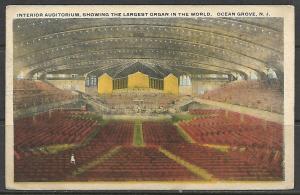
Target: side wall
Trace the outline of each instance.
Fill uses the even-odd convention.
[[[98,95],[98,87],[96,86],[92,86],[90,87],[86,87],[85,89],[85,93],[89,95],[96,96]]]
[[[182,95],[192,95],[192,86],[179,86],[179,94]]]
[[[81,92],[85,92],[85,80],[47,80],[48,82],[52,84],[56,87],[63,90],[76,90]]]
[[[221,81],[211,80],[198,80],[192,79],[192,95],[196,95],[196,96],[204,93],[205,91],[212,90],[219,87],[224,84],[228,82],[228,81],[223,80],[225,81],[219,80]]]

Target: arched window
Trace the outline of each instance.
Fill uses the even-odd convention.
[[[90,85],[90,78],[88,77],[86,77],[85,84],[88,88]]]
[[[38,78],[38,73],[35,73],[33,76],[33,80],[37,80]]]
[[[241,75],[239,74],[237,74],[237,80],[242,80],[243,79]]]
[[[191,77],[189,76],[187,76],[187,85],[190,86],[191,84]]]
[[[190,86],[191,84],[191,77],[188,75],[183,75],[179,77],[180,81],[180,86]]]
[[[92,75],[87,77],[86,76],[85,85],[89,87],[96,86],[97,86],[97,80],[96,76]]]
[[[91,77],[91,81],[89,82],[91,82],[91,86],[97,86],[97,80],[96,76],[92,75]]]
[[[267,73],[267,77],[271,79],[278,79],[276,72],[272,69],[268,69]]]
[[[250,80],[257,80],[258,79],[257,74],[258,73],[255,73],[251,72],[249,76]]]
[[[179,79],[180,81],[180,86],[184,85],[183,84],[183,77],[181,75]]]
[[[183,77],[183,86],[186,86],[187,84],[187,78],[185,74]]]

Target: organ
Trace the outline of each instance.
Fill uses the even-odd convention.
[[[128,88],[149,88],[149,76],[138,71],[139,72],[137,72],[133,74],[128,75]]]
[[[113,78],[106,73],[102,74],[98,79],[98,94],[100,95],[107,94],[111,94],[114,90],[127,88],[128,89],[141,89],[146,90],[150,89],[150,88],[159,90],[163,90],[164,93],[175,95],[179,95],[179,89],[178,78],[172,74],[170,74],[166,76],[162,79],[151,77],[150,76],[139,71],[136,72],[125,77],[119,78]]]
[[[105,73],[99,77],[98,80],[98,93],[101,94],[111,94],[113,89],[113,79],[107,74]]]

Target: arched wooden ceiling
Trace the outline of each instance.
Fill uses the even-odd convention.
[[[192,69],[194,74],[197,69],[229,74],[233,72],[248,75],[254,72],[261,74],[270,67],[279,73],[283,73],[283,21],[279,18],[184,18],[152,19],[146,19],[18,19],[14,21],[14,57],[15,75],[22,71],[31,75],[36,72],[48,73],[54,71],[73,70],[75,74],[77,70],[86,70],[86,73],[96,70],[107,69],[111,67],[120,67],[137,62],[161,66],[165,68],[177,68],[184,70],[187,66],[187,71]]]

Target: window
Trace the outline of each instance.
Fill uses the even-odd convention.
[[[91,85],[92,86],[97,86],[97,80],[96,76],[91,76],[91,81],[90,79]]]
[[[85,85],[89,87],[92,86],[97,86],[97,80],[96,76],[92,75],[87,77],[86,78]]]
[[[258,79],[257,74],[256,74],[252,72],[252,74],[251,72],[249,76],[250,80],[257,80]]]
[[[86,77],[85,84],[86,86],[90,86],[90,82],[89,77]]]
[[[191,77],[187,75],[182,75],[184,76],[180,76],[180,86],[191,86],[192,85],[191,82]]]
[[[120,78],[116,79],[113,80],[113,89],[120,89],[127,88],[128,86],[128,77],[124,78]]]
[[[268,69],[267,72],[267,77],[271,79],[277,79],[277,77],[276,72],[272,69]]]
[[[150,76],[149,83],[149,87],[154,89],[163,90],[164,84],[163,82],[165,82],[161,79],[151,78]]]

